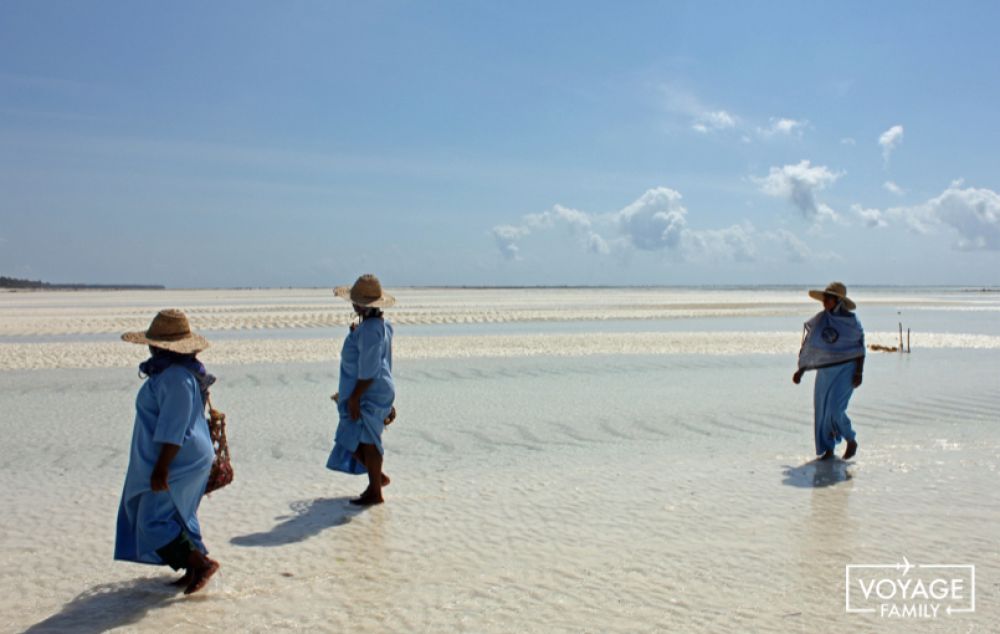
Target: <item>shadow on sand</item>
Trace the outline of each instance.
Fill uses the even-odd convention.
[[[346,524],[355,516],[364,511],[364,507],[349,505],[349,497],[320,498],[295,502],[290,505],[293,515],[275,518],[282,521],[268,531],[233,537],[231,543],[238,546],[253,547],[275,547],[303,541],[318,534],[328,528]]]
[[[785,466],[783,484],[801,488],[819,488],[831,486],[841,482],[849,481],[853,477],[849,470],[853,465],[836,457],[826,460],[816,459],[797,467]]]
[[[24,634],[67,632],[82,634],[98,633],[139,622],[149,611],[164,607],[182,599],[179,589],[168,585],[168,577],[157,577],[97,585],[81,593],[64,606],[60,612],[28,628]]]

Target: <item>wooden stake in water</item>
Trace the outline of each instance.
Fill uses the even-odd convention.
[[[904,349],[903,344],[902,325],[900,321],[899,324],[899,348],[901,353]]]
[[[907,353],[910,353],[910,328],[907,328],[907,348],[906,346]]]

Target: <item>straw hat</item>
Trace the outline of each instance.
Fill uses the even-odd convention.
[[[816,300],[823,301],[825,295],[831,295],[840,298],[844,305],[849,310],[854,310],[856,306],[855,302],[848,298],[846,286],[840,282],[832,282],[823,290],[811,290],[808,292],[809,296]]]
[[[363,307],[383,308],[393,306],[396,300],[393,296],[383,292],[380,282],[374,274],[364,274],[357,279],[352,287],[340,286],[334,289],[335,295]]]
[[[157,314],[146,331],[128,332],[121,336],[122,340],[132,343],[148,345],[182,354],[193,354],[201,351],[209,347],[209,342],[202,336],[192,332],[187,317],[184,312],[176,309],[164,309]]]

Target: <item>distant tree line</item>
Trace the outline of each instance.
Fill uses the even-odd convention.
[[[161,285],[126,285],[120,284],[106,285],[84,284],[55,284],[39,281],[21,279],[3,276],[0,276],[0,288],[23,289],[48,289],[52,290],[65,289],[162,289],[166,288]]]
[[[24,279],[11,278],[4,276],[0,276],[0,287],[7,288],[42,288],[48,285],[40,281],[22,280]]]

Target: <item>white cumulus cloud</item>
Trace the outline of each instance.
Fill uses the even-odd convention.
[[[777,136],[797,136],[801,137],[804,129],[808,122],[803,120],[797,120],[789,118],[777,118],[771,117],[768,127],[758,127],[757,130],[759,135],[766,138]]]
[[[784,252],[788,261],[796,263],[804,262],[812,258],[814,254],[811,248],[807,245],[797,236],[786,229],[780,228],[775,231],[770,233],[768,237],[777,242]]]
[[[586,247],[588,252],[603,255],[608,255],[611,251],[609,244],[602,236],[595,232],[590,232],[587,237],[586,242]]]
[[[900,196],[904,194],[905,192],[899,185],[892,181],[887,181],[883,183],[883,188],[887,191],[895,195]]]
[[[662,252],[682,261],[709,260],[754,261],[757,257],[756,235],[753,226],[748,223],[717,229],[694,230],[688,226],[687,215],[680,193],[667,187],[657,187],[648,190],[626,207],[611,213],[596,214],[558,205],[547,211],[523,216],[520,224],[496,225],[491,231],[501,255],[509,261],[520,260],[520,240],[529,235],[566,228],[585,252],[603,256],[611,254],[626,256],[635,251]]]
[[[658,250],[666,248],[674,248],[679,245],[682,232],[685,228],[687,211],[680,201],[682,197],[680,193],[666,187],[658,187],[647,191],[638,199],[617,213],[616,218],[619,229],[635,247],[644,250]]]
[[[693,130],[701,133],[705,133],[730,129],[736,127],[737,123],[737,118],[724,110],[706,111],[698,114],[695,121],[692,125]]]
[[[745,144],[752,143],[755,138],[787,137],[794,136],[801,137],[809,122],[804,119],[796,119],[788,117],[769,117],[766,125],[754,124],[755,117],[740,116],[730,108],[720,107],[716,104],[708,104],[702,101],[696,93],[678,83],[669,82],[655,86],[660,94],[660,104],[666,112],[681,119],[685,119],[691,130],[704,135],[729,131],[733,132],[733,138]]]
[[[520,259],[520,240],[534,232],[547,230],[559,226],[566,226],[571,234],[577,236],[590,253],[607,254],[611,250],[606,240],[592,229],[595,220],[588,213],[556,204],[551,210],[540,213],[526,214],[523,218],[523,223],[519,225],[496,225],[491,231],[499,251],[504,258],[511,261]]]
[[[502,256],[506,259],[511,260],[515,260],[519,259],[519,250],[518,241],[522,238],[530,234],[530,230],[524,227],[509,225],[499,225],[492,228],[492,232],[498,248]]]
[[[680,85],[675,83],[670,83],[658,86],[663,98],[662,103],[666,111],[672,114],[687,118],[690,122],[691,129],[703,134],[735,128],[739,123],[739,118],[724,109],[710,107],[705,105],[696,94]]]
[[[837,181],[843,175],[832,171],[824,166],[812,166],[809,160],[803,160],[797,164],[791,164],[780,167],[771,167],[767,177],[753,179],[759,186],[761,191],[767,195],[788,200],[798,209],[807,220],[819,221],[825,219],[837,219],[837,214],[827,205],[818,201],[815,194]]]
[[[924,206],[928,215],[957,231],[961,237],[955,246],[962,250],[1000,250],[1000,194],[990,189],[962,188],[962,183],[954,183],[939,196],[928,201]]]
[[[965,251],[1000,251],[1000,194],[990,189],[966,187],[962,180],[953,182],[939,195],[919,205],[907,207],[894,207],[885,212],[886,217],[905,223],[911,231],[927,235],[937,233],[943,228],[951,229],[959,235],[953,247]]]
[[[585,230],[590,228],[592,223],[588,214],[578,210],[569,208],[556,204],[551,211],[547,211],[540,214],[528,214],[525,218],[527,225],[531,227],[543,228],[552,227],[559,223],[564,223],[574,230]]]
[[[902,125],[894,125],[880,135],[878,142],[881,147],[884,161],[888,163],[891,154],[896,147],[902,142],[904,134],[904,129]]]
[[[939,223],[938,219],[933,216],[926,205],[919,205],[912,207],[895,207],[887,209],[881,216],[883,220],[901,221],[913,232],[921,234],[930,234]]]
[[[739,262],[750,262],[757,259],[757,250],[754,227],[748,223],[743,225],[733,225],[727,228],[703,230],[686,230],[683,235],[684,242],[689,258],[701,256],[714,260],[721,259],[729,259]]]
[[[885,218],[885,214],[881,210],[872,208],[865,208],[859,204],[855,204],[850,207],[855,215],[859,217],[866,226],[874,228],[882,227],[886,227],[888,223]]]

